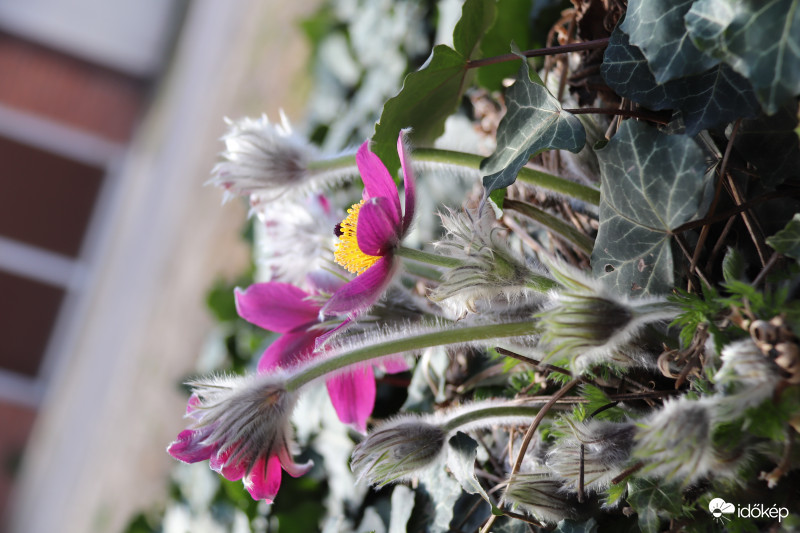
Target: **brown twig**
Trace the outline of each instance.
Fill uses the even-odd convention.
[[[574,43],[551,47],[525,51],[520,53],[525,57],[534,57],[547,56],[606,47],[609,41],[609,37],[595,40],[578,43]],[[518,55],[511,53],[492,57],[467,61],[466,68],[473,68],[520,59]]]
[[[598,108],[563,108],[563,110],[574,115],[581,114],[603,114],[624,117],[636,118],[664,125],[670,122],[669,117],[666,117],[664,113],[654,112],[642,109],[628,110],[609,108]]]

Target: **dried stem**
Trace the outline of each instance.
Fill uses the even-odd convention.
[[[536,57],[553,55],[607,47],[610,38],[604,38],[580,43],[574,43],[558,46],[524,51],[520,53],[525,57]],[[519,60],[519,56],[512,53],[503,55],[468,61],[465,68],[474,68],[515,60]]]

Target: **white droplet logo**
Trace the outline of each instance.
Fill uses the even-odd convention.
[[[723,515],[734,513],[736,509],[734,504],[725,502],[722,498],[714,498],[709,503],[709,510],[716,520],[721,521],[719,522],[730,520],[730,518]]]

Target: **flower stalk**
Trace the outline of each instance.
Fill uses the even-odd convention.
[[[325,375],[350,366],[393,354],[419,350],[431,347],[492,339],[532,335],[538,333],[538,326],[535,321],[525,320],[526,321],[458,327],[404,337],[372,345],[359,347],[352,350],[317,358],[306,366],[300,367],[285,383],[287,391],[295,391],[307,384]]]

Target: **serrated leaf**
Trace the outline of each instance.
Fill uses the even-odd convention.
[[[774,187],[789,179],[800,177],[800,145],[794,132],[798,122],[795,113],[786,108],[781,108],[778,112],[770,116],[762,115],[752,120],[743,120],[734,141],[734,147],[739,154],[756,167],[765,187]]]
[[[454,48],[443,45],[435,46],[429,61],[423,68],[407,76],[399,93],[386,102],[372,138],[372,149],[381,159],[393,175],[400,165],[396,147],[398,135],[401,129],[412,127],[411,140],[416,145],[430,144],[443,133],[446,118],[456,111],[464,91],[470,82],[473,73],[467,66],[468,61],[476,57],[482,37],[495,19],[495,4],[493,0],[467,0],[462,7],[462,16],[453,32]]]
[[[769,114],[773,114],[786,102],[800,92],[800,0],[697,0],[692,6],[685,18],[689,35],[698,47],[713,56],[722,59],[750,81],[763,108]]]
[[[661,520],[659,514],[668,514],[672,516],[678,516],[682,510],[682,500],[680,491],[676,487],[664,485],[661,481],[653,481],[641,478],[637,478],[628,482],[628,495],[626,499],[630,506],[637,512],[639,526],[644,533],[657,533],[660,529]]]
[[[663,83],[673,79],[701,73],[718,64],[720,60],[706,54],[697,48],[689,37],[684,21],[684,16],[689,10],[694,0],[630,0],[625,18],[621,25],[621,29],[630,36],[630,42],[642,51],[655,78],[655,82]]]
[[[530,16],[533,0],[497,0],[497,15],[493,25],[486,34],[481,43],[481,57],[488,57],[496,56],[508,53],[512,42],[523,50],[528,49],[531,37]],[[501,90],[503,79],[513,77],[517,69],[514,62],[502,62],[492,65],[488,65],[477,69],[476,83],[491,91]]]
[[[800,213],[797,213],[792,219],[786,226],[786,227],[767,239],[766,243],[776,251],[795,260],[800,261]]]
[[[693,136],[705,129],[722,126],[739,118],[756,116],[760,108],[752,88],[746,79],[735,72],[727,64],[720,64],[700,74],[673,80],[666,83],[658,83],[652,73],[645,57],[640,49],[630,43],[627,35],[617,27],[612,33],[601,67],[601,73],[607,84],[618,94],[653,110],[677,109],[682,112],[687,134]]]
[[[466,434],[459,431],[454,436],[449,439],[449,445],[447,463],[448,467],[465,491],[471,494],[478,494],[494,508],[486,492],[477,479],[474,472],[474,465],[477,454],[478,443]]]
[[[573,115],[563,110],[559,102],[544,86],[538,76],[534,73],[535,81],[531,81],[531,73],[526,59],[522,57],[522,63],[517,80],[509,89],[506,95],[507,112],[498,126],[496,151],[482,162],[481,168],[486,197],[495,190],[509,186],[516,180],[516,176],[532,155],[547,149],[563,149],[577,153],[584,147],[586,136],[582,123]]]
[[[704,199],[712,175],[705,175],[705,159],[701,150],[690,137],[682,135],[666,135],[641,122],[629,120],[625,122],[606,147],[597,152],[601,167],[600,225],[592,255],[593,273],[622,294],[640,295],[666,293],[672,288],[674,279],[672,251],[670,245],[671,230],[702,215],[707,203]]]

